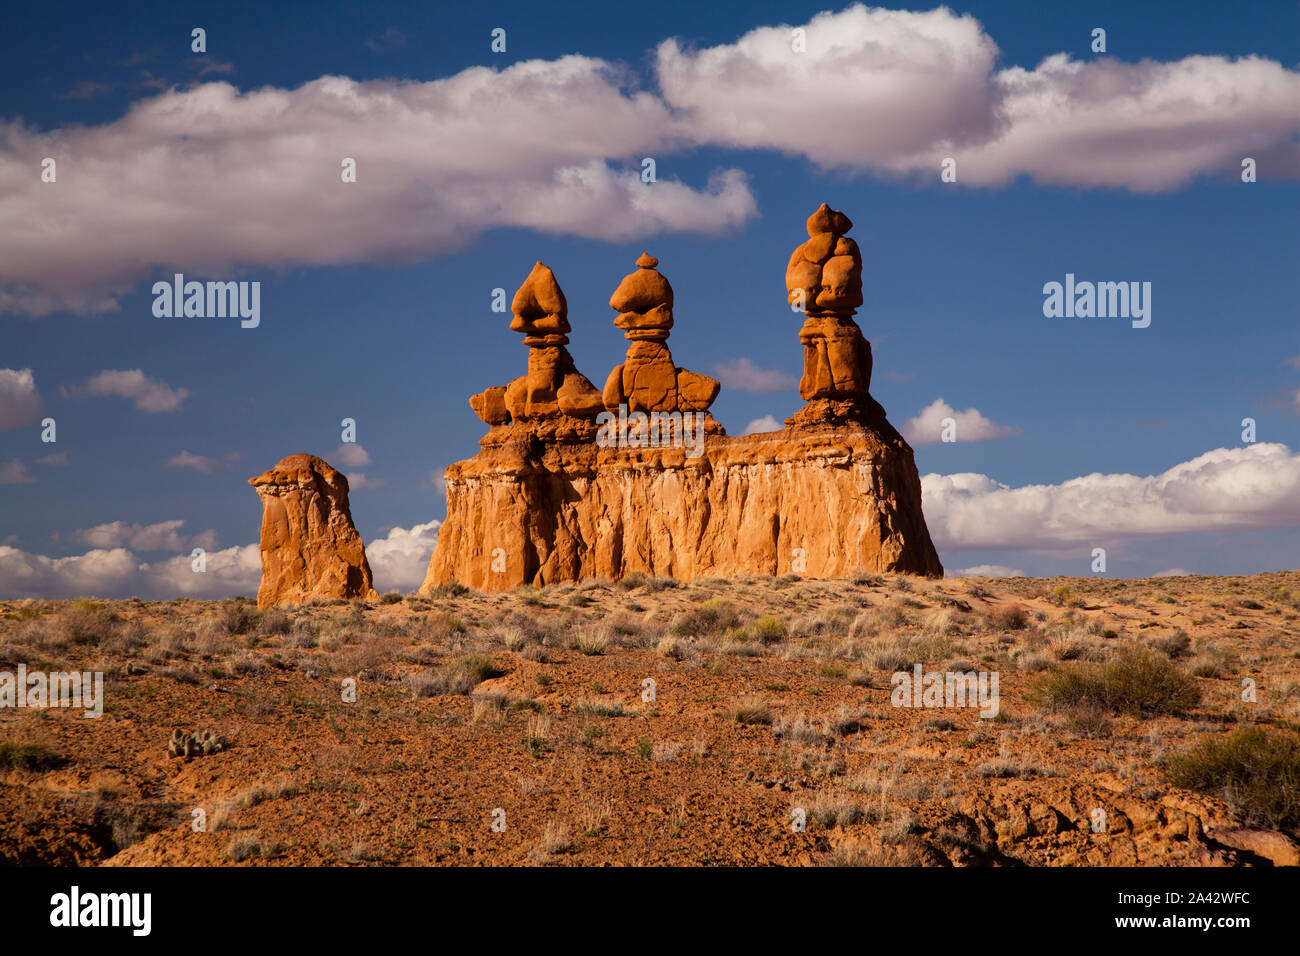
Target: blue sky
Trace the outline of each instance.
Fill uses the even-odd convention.
[[[820,201],[849,213],[864,260],[864,304],[857,317],[876,354],[872,392],[914,443],[930,526],[949,572],[989,565],[1034,574],[1089,574],[1092,548],[1106,547],[1110,575],[1249,572],[1299,567],[1300,409],[1300,157],[1297,5],[1080,4],[1062,12],[1031,3],[953,5],[946,14],[870,15],[844,6],[656,4],[639,15],[578,5],[496,4],[482,10],[398,3],[321,13],[306,4],[253,9],[177,4],[14,10],[0,65],[0,241],[0,409],[0,596],[81,593],[168,596],[184,589],[192,544],[225,556],[197,594],[246,593],[261,507],[246,480],[297,450],[322,455],[353,477],[352,510],[382,587],[418,584],[445,505],[433,475],[473,453],[484,430],[466,397],[524,373],[527,351],[490,304],[494,287],[512,294],[539,258],[553,269],[568,298],[572,355],[598,387],[627,348],[607,299],[642,250],[655,254],[677,294],[671,347],[678,365],[712,374],[745,358],[767,376],[727,376],[712,413],[733,433],[798,410],[799,320],[785,305],[784,265]],[[153,316],[151,284],[179,270],[191,278],[261,281],[261,324]],[[1042,286],[1070,272],[1082,280],[1151,282],[1152,320],[1044,318]],[[766,28],[807,27],[811,48],[797,66],[813,93],[791,89]],[[938,400],[979,417],[956,443],[936,442],[923,411]],[[336,461],[342,418],[353,417],[368,463]],[[1051,108],[1015,100],[1017,69],[1029,72]],[[358,159],[358,183],[338,184],[338,156]],[[938,159],[955,156],[959,181],[940,183]],[[1258,182],[1241,182],[1240,156],[1258,157]],[[57,183],[39,183],[41,157],[57,157]],[[657,183],[637,181],[642,157],[656,158]],[[57,444],[40,443],[42,416],[57,420]],[[207,55],[190,52],[192,27],[207,30]],[[492,28],[507,29],[507,52],[490,52]],[[1107,54],[1090,51],[1092,28],[1106,29]],[[1244,417],[1256,420],[1257,444],[1242,443]],[[330,75],[363,85],[305,87]],[[431,135],[455,108],[454,136]]]

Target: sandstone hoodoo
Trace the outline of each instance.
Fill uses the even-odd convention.
[[[807,221],[808,240],[796,248],[787,267],[786,282],[789,304],[804,311],[805,321],[798,335],[804,347],[804,371],[799,385],[801,397],[810,405],[797,416],[797,420],[842,420],[860,417],[866,412],[872,368],[872,349],[852,317],[863,302],[861,257],[856,243],[846,235],[853,225],[846,215],[823,204]]]
[[[802,398],[807,402],[779,431],[731,438],[707,412],[720,390],[717,380],[676,366],[665,342],[674,323],[674,295],[655,258],[644,253],[609,301],[630,344],[625,361],[610,372],[600,394],[575,369],[567,351],[567,306],[551,271],[538,263],[515,298],[513,327],[531,348],[528,376],[472,397],[471,406],[490,427],[477,456],[446,470],[447,512],[422,590],[452,581],[489,591],[597,577],[616,579],[632,571],[681,578],[793,572],[827,579],[864,571],[943,575],[942,567],[926,528],[913,452],[870,394],[871,349],[853,317],[862,302],[862,261],[847,216],[823,204],[807,222],[808,239],[795,250],[786,273],[787,301],[804,311]],[[643,421],[627,440],[611,444],[602,438],[613,415]],[[691,446],[691,427],[655,428],[670,415],[699,425],[700,444]]]
[[[713,378],[675,366],[667,342],[673,323],[673,290],[667,280],[656,268],[658,259],[643,253],[636,262],[638,270],[624,278],[610,300],[610,307],[620,313],[614,323],[631,343],[624,363],[614,368],[607,379],[603,393],[604,408],[617,413],[622,405],[632,412],[705,412],[718,394],[721,384]]]
[[[513,298],[511,330],[524,334],[523,344],[529,348],[528,374],[515,379],[508,386],[494,386],[470,398],[470,405],[478,416],[493,428],[485,444],[505,439],[505,434],[497,430],[515,422],[529,423],[531,433],[554,440],[589,437],[591,422],[602,409],[601,393],[577,370],[567,348],[570,326],[567,319],[567,303],[552,271],[539,261]]]
[[[306,603],[320,599],[378,598],[361,539],[353,524],[348,502],[348,483],[346,477],[317,456],[294,453],[263,474],[249,480],[264,504],[260,543],[262,579],[258,592],[258,608]]]

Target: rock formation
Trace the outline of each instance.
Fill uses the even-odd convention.
[[[789,304],[804,311],[805,322],[798,336],[804,347],[804,371],[799,385],[801,397],[811,404],[800,415],[799,421],[839,421],[864,415],[872,369],[871,348],[852,316],[863,302],[861,275],[862,263],[858,246],[846,235],[853,225],[847,216],[823,203],[806,222],[809,239],[794,250],[785,275]]]
[[[587,381],[574,370],[561,341],[540,346],[559,350],[543,375],[516,380],[498,401],[490,389],[470,402],[491,428],[478,455],[446,469],[447,513],[422,591],[453,580],[488,591],[596,577],[616,579],[632,571],[690,579],[702,576],[795,573],[822,578],[845,577],[857,571],[943,575],[922,514],[920,482],[910,448],[869,393],[872,352],[852,316],[862,303],[861,261],[848,218],[824,205],[808,221],[809,239],[797,248],[787,271],[788,301],[807,313],[802,331],[805,367],[799,390],[807,404],[777,432],[729,438],[707,412],[718,392],[717,380],[675,366],[665,342],[673,323],[673,291],[650,255],[643,255],[610,300],[629,345],[625,362],[611,371],[600,399],[607,420],[621,406],[636,412],[699,416],[702,455],[680,442],[630,447],[596,440]],[[540,263],[515,299],[516,324],[531,337],[565,335],[563,295]],[[567,410],[543,401],[537,411],[517,395],[554,394],[572,377],[571,394],[583,396]],[[565,418],[578,424],[561,428],[549,423]]]
[[[524,334],[523,344],[529,348],[528,374],[515,379],[508,386],[494,386],[470,398],[470,405],[479,417],[494,428],[484,443],[491,444],[506,438],[497,430],[516,422],[528,423],[531,432],[541,438],[550,440],[589,437],[594,428],[592,421],[603,408],[601,395],[587,378],[578,372],[567,349],[569,326],[566,300],[551,270],[538,261],[513,299],[511,330]]]
[[[249,480],[264,504],[260,544],[263,577],[258,592],[258,607],[263,609],[278,604],[301,604],[320,599],[377,598],[361,538],[353,525],[348,502],[348,483],[346,477],[316,456],[296,453],[285,458],[265,473]]]
[[[673,291],[667,280],[656,268],[659,260],[644,252],[636,261],[638,269],[624,278],[610,299],[610,307],[620,313],[614,322],[630,342],[624,363],[613,368],[602,391],[605,410],[617,412],[624,404],[629,411],[656,412],[706,412],[719,392],[720,383],[713,378],[675,366],[666,342],[673,324]]]

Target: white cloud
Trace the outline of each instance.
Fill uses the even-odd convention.
[[[658,77],[666,102],[684,112],[698,140],[802,155],[823,166],[871,169],[938,180],[941,159],[955,157],[959,184],[1000,185],[1023,173],[1042,183],[1148,191],[1176,187],[1201,174],[1237,175],[1245,155],[1279,176],[1300,176],[1300,164],[1290,143],[1300,117],[1300,74],[1259,57],[1190,56],[1178,61],[1125,63],[1110,56],[1077,62],[1062,52],[1048,57],[1032,70],[1013,67],[994,72],[998,49],[976,19],[943,8],[919,13],[853,6],[836,13],[819,13],[804,25],[808,52],[793,53],[790,25],[752,29],[734,43],[687,52],[673,39],[660,44],[657,57]]]
[[[216,546],[216,531],[209,530],[192,537],[183,536],[179,532],[185,522],[181,518],[147,525],[135,524],[117,521],[74,532],[76,540],[97,549],[109,549],[126,546],[135,551],[179,551],[199,547],[210,549]]]
[[[29,553],[12,547],[0,546],[0,597],[8,598],[29,597],[59,598],[82,596],[129,596],[141,566],[127,549],[93,550],[79,556],[53,558]]]
[[[381,592],[396,590],[406,592],[414,591],[423,581],[436,543],[441,522],[435,519],[425,524],[416,525],[409,529],[392,528],[386,536],[366,544],[367,558],[371,568],[375,588]]]
[[[178,596],[212,599],[255,595],[261,580],[260,546],[256,543],[216,550],[216,534],[209,530],[188,540],[178,536],[179,520],[144,526],[116,522],[77,532],[78,539],[95,547],[83,554],[56,559],[0,544],[0,599],[94,596],[112,598],[139,596],[148,599],[168,599]],[[406,529],[392,528],[387,536],[365,545],[376,589],[412,591],[422,583],[441,522],[435,520]],[[143,562],[133,550],[167,550],[179,544],[180,553],[154,562]],[[194,571],[190,547],[205,548],[205,572]]]
[[[193,571],[193,560],[189,554],[178,555],[156,563],[142,566],[141,596],[147,594],[165,597],[180,595],[199,598],[220,598],[240,595],[250,597],[255,596],[261,581],[261,558],[259,544],[249,544],[215,551],[209,550],[205,556],[205,570],[200,572]]]
[[[5,463],[0,463],[0,485],[18,485],[35,483],[36,479],[26,471],[26,465],[21,460],[13,460]]]
[[[372,478],[361,472],[351,473],[346,475],[350,491],[356,491],[371,490],[385,487],[388,483],[385,479]]]
[[[784,428],[783,423],[777,421],[774,416],[769,414],[750,421],[741,434],[748,435],[766,432],[777,431]]]
[[[1300,370],[1300,355],[1297,355],[1284,360],[1283,364]]]
[[[0,598],[67,598],[85,596],[116,598],[138,596],[149,599],[167,599],[181,595],[199,598],[224,598],[239,594],[254,596],[260,582],[260,551],[257,544],[207,552],[205,572],[193,571],[191,556],[187,553],[151,563],[142,562],[128,548],[93,549],[81,555],[53,558],[0,545]]]
[[[36,459],[36,463],[41,465],[53,467],[66,467],[70,465],[69,457],[66,452],[58,452]]]
[[[1025,575],[1022,570],[1000,565],[984,564],[958,570],[946,570],[945,575],[949,577],[1021,577]]]
[[[984,549],[1047,549],[1085,545],[1102,547],[1119,540],[1189,533],[1280,529],[1300,525],[1300,458],[1283,445],[1261,443],[1238,448],[1219,448],[1153,476],[1096,473],[1052,485],[1028,485],[1016,489],[980,474],[925,475],[922,479],[924,514],[934,542],[941,551]]]
[[[971,408],[958,412],[940,397],[923,409],[917,416],[907,420],[900,431],[911,445],[933,444],[941,441],[944,419],[951,418],[954,423],[954,433],[957,442],[976,442],[1019,434],[1018,428],[996,424],[982,415],[977,409]]]
[[[361,444],[353,442],[345,442],[336,449],[330,459],[330,463],[336,467],[355,468],[364,467],[373,463],[371,457]]]
[[[520,226],[549,234],[622,241],[667,232],[715,234],[733,229],[756,215],[756,202],[739,170],[719,171],[699,190],[674,180],[664,164],[653,189],[640,182],[640,158],[663,155],[691,144],[677,119],[657,96],[632,90],[629,76],[601,60],[576,55],[493,68],[474,67],[435,81],[356,80],[327,75],[292,89],[268,87],[242,92],[227,82],[212,82],[139,100],[116,122],[41,131],[14,120],[0,126],[0,312],[38,314],[63,309],[85,312],[115,309],[120,294],[178,271],[199,279],[231,279],[247,271],[366,262],[415,261],[461,248],[489,229]],[[32,155],[75,164],[75,176],[61,168],[57,189],[30,175]],[[357,182],[340,181],[344,156],[357,160]]]
[[[724,388],[757,393],[768,393],[792,390],[797,387],[798,378],[788,373],[773,369],[764,369],[756,365],[748,358],[742,357],[714,364],[711,369]]]
[[[210,475],[225,470],[228,466],[225,462],[195,454],[183,450],[176,455],[164,461],[163,465],[167,467],[187,469]]]
[[[29,368],[20,370],[0,368],[0,432],[39,423],[44,415],[44,405],[36,388],[33,370]]]
[[[429,471],[422,483],[425,486],[433,486],[441,495],[446,496],[445,467],[439,466]]]
[[[1170,577],[1187,576],[1194,573],[1181,568],[1172,568],[1157,573],[1151,576],[1157,578]]]
[[[1170,63],[1050,55],[1034,67],[997,69],[998,47],[977,19],[941,8],[923,13],[852,6],[805,22],[807,51],[792,52],[790,25],[760,26],[728,44],[692,50],[669,38],[654,51],[658,93],[640,89],[628,69],[582,55],[523,61],[498,69],[479,66],[428,82],[322,77],[292,89],[267,87],[242,92],[228,82],[208,82],[139,99],[120,120],[44,131],[15,120],[0,123],[0,313],[113,310],[120,295],[173,273],[227,280],[251,270],[419,260],[462,248],[490,228],[512,228],[622,242],[666,232],[713,234],[737,228],[757,215],[754,197],[739,169],[719,170],[699,189],[671,179],[663,162],[653,189],[639,180],[641,157],[665,157],[699,146],[727,146],[804,156],[819,165],[938,180],[941,159],[955,157],[959,185],[1000,185],[1023,173],[1048,184],[1154,190],[1177,187],[1200,175],[1237,176],[1242,156],[1256,158],[1262,176],[1300,178],[1300,163],[1291,141],[1300,118],[1300,73],[1259,57],[1190,56]],[[52,188],[30,174],[32,156],[49,156],[75,167]],[[341,182],[341,158],[357,161],[357,182]],[[229,67],[212,62],[200,74]]]
[[[83,385],[64,390],[64,394],[100,397],[116,397],[134,400],[137,410],[149,413],[175,412],[180,410],[184,401],[190,394],[186,388],[173,388],[162,381],[145,376],[140,369],[126,370],[104,370]]]
[[[825,166],[886,164],[899,156],[912,156],[948,136],[985,136],[993,131],[995,95],[991,79],[998,48],[971,15],[958,17],[945,8],[923,13],[872,9],[857,5],[837,13],[821,12],[804,25],[808,50],[793,53],[791,25],[759,27],[732,43],[686,52],[674,38],[661,43],[657,51],[657,74],[666,102],[686,113],[699,140],[804,155]]]
[[[1023,172],[1044,184],[1090,187],[1117,187],[1146,192],[1175,188],[1203,174],[1240,177],[1242,157],[1252,157],[1274,176],[1295,178],[1300,171],[1293,147],[1287,146],[1300,120],[1300,75],[1272,61],[1253,56],[1234,60],[1219,56],[1191,56],[1167,64],[1148,60],[1128,64],[1109,57],[1079,62],[1060,52],[1043,60],[1033,71],[1013,67],[998,74],[1000,134],[985,142],[966,143],[958,154],[958,180],[977,185],[1002,185]],[[923,156],[896,165],[927,168]]]

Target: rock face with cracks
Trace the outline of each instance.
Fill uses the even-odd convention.
[[[348,503],[348,483],[346,477],[317,456],[296,453],[285,458],[265,473],[249,480],[264,504],[260,544],[263,577],[258,591],[258,608],[340,598],[377,599],[362,540],[354,527]]]
[[[618,287],[610,303],[631,346],[594,399],[561,343],[525,344],[560,349],[536,376],[531,356],[528,377],[471,398],[474,409],[491,427],[475,457],[446,469],[447,512],[422,590],[453,581],[488,591],[597,577],[616,579],[634,571],[689,580],[697,577],[794,573],[823,578],[846,577],[857,571],[914,573],[938,577],[943,571],[922,514],[921,488],[911,449],[870,394],[871,350],[852,316],[862,303],[861,260],[847,216],[823,204],[806,223],[809,239],[796,249],[786,273],[788,302],[803,308],[804,373],[799,392],[807,403],[776,432],[730,438],[707,411],[719,391],[716,380],[675,366],[665,343],[674,321],[672,288],[647,254]],[[516,297],[514,330],[566,339],[565,302],[549,270],[538,264]],[[630,441],[609,443],[596,424],[602,405],[606,422],[620,409],[653,415],[678,414],[698,427],[697,442],[655,442],[653,426]],[[566,386],[575,398],[567,408],[558,397]],[[533,403],[536,388],[546,400]]]

